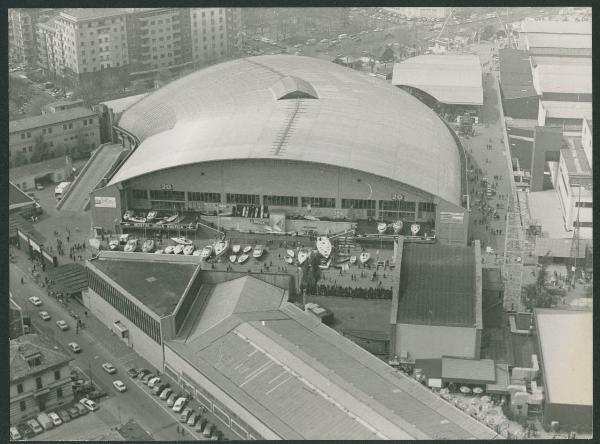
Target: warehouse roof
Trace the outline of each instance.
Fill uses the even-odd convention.
[[[27,334],[10,340],[10,382],[14,383],[29,376],[41,373],[56,366],[65,365],[73,359],[65,352],[56,347],[56,344],[46,337],[35,334]],[[32,366],[28,363],[33,360],[37,360],[37,364]]]
[[[541,106],[546,112],[546,117],[553,118],[576,119],[592,118],[593,102],[574,102],[552,101],[541,100]]]
[[[408,86],[417,88],[429,94],[441,102],[446,104],[483,105],[482,70],[478,56],[474,55],[422,55],[407,59],[394,65],[392,84],[396,86]]]
[[[266,309],[256,308],[248,304],[238,305],[245,295],[242,285],[236,313],[223,320],[202,335],[187,335],[194,340],[174,340],[166,344],[271,430],[284,439],[411,439],[489,439],[495,436],[494,432],[436,396],[415,381],[393,369],[358,346],[289,303],[282,301],[279,293],[270,290],[271,285],[258,280],[256,284],[266,291],[253,292],[252,299]]]
[[[510,99],[534,96],[538,95],[533,84],[533,80],[528,53],[525,51],[510,49],[499,49],[500,73],[500,78],[503,94],[505,99]]]
[[[112,184],[160,170],[201,162],[237,159],[277,159],[324,163],[363,171],[399,181],[460,205],[461,180],[460,161],[456,144],[449,130],[435,113],[411,95],[365,74],[316,58],[282,55],[265,55],[216,64],[168,84],[130,107],[120,118],[118,125],[138,138],[141,144],[111,179]],[[309,83],[319,98],[292,98],[276,100],[283,79],[290,76],[303,81],[285,82],[285,86],[294,83],[303,88]]]
[[[548,63],[543,63],[536,66],[533,71],[534,82],[539,93],[553,92],[558,93],[575,93],[592,94],[592,64],[590,59],[587,63],[581,63],[573,64],[567,63],[563,64],[559,63],[555,65]]]
[[[592,35],[592,25],[591,21],[582,21],[582,22],[555,20],[542,21],[534,20],[526,20],[522,22],[522,30],[521,32],[530,34],[534,33],[545,34],[558,34],[562,35],[567,34],[571,34]]]
[[[578,311],[547,309],[535,309],[534,313],[536,320],[537,333],[541,351],[541,359],[548,404],[584,405],[591,406],[593,401],[593,323],[591,311]]]
[[[9,209],[17,208],[25,205],[26,204],[34,204],[35,202],[33,198],[28,195],[14,184],[9,181],[9,191],[8,195],[9,201]]]
[[[528,48],[552,48],[575,49],[592,49],[592,38],[591,34],[584,35],[574,34],[530,34],[526,36]]]
[[[404,245],[402,256],[398,312],[397,319],[399,323],[473,327],[476,323],[476,291],[475,280],[476,266],[473,248],[438,244],[426,245],[408,243]]]
[[[561,157],[564,159],[566,167],[569,175],[580,176],[591,176],[592,174],[591,166],[590,165],[583,149],[561,149],[560,152]]]
[[[104,105],[113,111],[113,113],[117,114],[122,112],[148,95],[150,93],[141,93],[143,94],[138,94],[107,101],[100,102],[101,105]]]
[[[442,358],[442,378],[452,380],[457,382],[472,383],[494,383],[496,380],[495,365],[493,359],[472,359],[449,357],[444,356]]]
[[[11,120],[9,123],[9,132],[11,133],[28,130],[40,127],[59,124],[81,118],[96,116],[95,112],[87,108],[81,107],[77,107],[53,113],[49,113],[17,120]]]

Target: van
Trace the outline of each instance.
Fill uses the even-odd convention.
[[[54,424],[51,418],[45,413],[41,413],[37,416],[37,420],[39,423],[44,429],[45,430],[49,430],[53,428]]]
[[[10,427],[9,432],[11,441],[12,440],[18,440],[22,439],[22,437],[16,427]]]
[[[347,39],[348,37],[348,35],[346,34],[340,34],[338,37],[339,40]]]

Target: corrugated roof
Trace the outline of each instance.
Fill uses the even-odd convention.
[[[525,51],[510,49],[499,49],[500,71],[500,79],[503,96],[507,99],[536,96],[537,92],[535,91],[528,53]]]
[[[580,119],[591,118],[593,113],[593,102],[573,102],[551,101],[541,101],[541,106],[546,112],[546,117],[555,118]]]
[[[476,383],[494,383],[496,379],[494,360],[490,359],[468,359],[448,357],[442,357],[442,378],[456,381],[460,381]]]
[[[548,20],[539,21],[537,20],[526,20],[522,22],[522,31],[520,32],[531,34],[531,33],[550,34],[573,34],[592,35],[592,22],[590,21],[574,22],[576,21]]]
[[[29,376],[42,373],[47,370],[56,366],[70,362],[72,358],[60,348],[55,348],[56,344],[52,342],[46,337],[35,334],[27,334],[10,340],[10,379],[11,383],[15,382]],[[32,367],[28,363],[26,357],[30,356],[38,354],[40,363]]]
[[[86,290],[88,287],[88,283],[86,270],[83,265],[76,263],[71,263],[55,268],[50,268],[48,271],[48,277],[53,280],[55,289],[66,294],[72,294]]]
[[[562,93],[575,93],[592,94],[592,64],[590,59],[587,63],[573,64],[558,64],[554,65],[547,63],[540,64],[535,67],[533,71],[534,81],[537,85],[538,92],[543,93],[551,92]]]
[[[538,340],[540,345],[546,397],[546,403],[570,405],[579,405],[592,406],[594,389],[593,384],[593,323],[591,311],[578,311],[547,309],[534,309]]]
[[[40,127],[59,124],[73,120],[97,115],[95,112],[89,109],[81,107],[77,107],[53,113],[49,113],[17,120],[11,120],[9,123],[9,129],[10,133],[29,130]]]
[[[148,95],[150,93],[144,93],[135,95],[121,98],[102,102],[99,104],[104,105],[113,111],[113,113],[118,114],[122,112]]]
[[[408,244],[404,245],[402,260],[398,312],[398,322],[407,323],[473,327],[476,321],[475,304],[475,256],[472,248],[437,244],[432,245]]]
[[[394,65],[392,84],[398,86],[402,85],[414,87],[423,90],[443,103],[452,104],[483,105],[482,69],[479,59],[476,55],[422,55],[410,58]]]
[[[359,170],[400,181],[460,205],[460,163],[455,141],[448,129],[435,113],[409,94],[362,73],[316,58],[283,55],[269,55],[236,60],[211,66],[169,84],[139,101],[122,114],[118,125],[136,136],[142,142],[112,179],[111,184],[156,171],[193,163],[244,158],[292,160],[325,163]],[[319,99],[276,100],[271,90],[272,86],[284,77],[293,75],[311,84]],[[275,148],[292,115],[294,124],[286,133],[284,150]]]

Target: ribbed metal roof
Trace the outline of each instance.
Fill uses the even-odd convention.
[[[286,159],[329,164],[360,170],[400,181],[460,205],[460,163],[457,148],[452,135],[435,113],[409,94],[368,75],[316,58],[280,55],[268,55],[232,61],[212,66],[173,82],[131,106],[121,117],[119,126],[137,137],[142,143],[111,180],[111,184],[156,171],[188,164],[211,161],[251,158]],[[291,82],[281,81],[290,75],[299,80],[292,82],[303,90],[314,90],[317,99],[298,99],[278,100],[274,91]]]

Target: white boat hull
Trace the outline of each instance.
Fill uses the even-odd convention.
[[[250,255],[245,254],[241,254],[243,255],[239,256],[238,261],[239,264],[242,264],[248,260],[249,256]]]
[[[246,246],[245,248],[244,246],[243,253],[245,254],[249,253],[252,249],[252,247],[250,246]]]
[[[332,250],[332,246],[331,243],[327,237],[323,236],[317,238],[316,246],[318,251],[323,257],[328,258],[331,254]]]
[[[230,255],[229,257],[229,261],[232,263],[236,263],[238,259],[236,255]]]
[[[219,257],[227,251],[229,244],[227,241],[220,241],[216,243],[215,244],[214,248],[215,254],[215,256]]]
[[[234,254],[238,254],[240,252],[241,246],[236,244],[237,245],[233,245],[232,250],[232,251]]]
[[[293,264],[294,260],[293,257],[287,256],[286,255],[285,260],[288,264]]]
[[[353,255],[353,256],[350,257],[350,262],[351,264],[355,264],[357,260],[357,257]]]
[[[359,257],[360,262],[364,264],[370,260],[370,253],[368,253],[364,252],[366,253],[361,253]]]
[[[182,244],[178,245],[174,248],[174,254],[182,254],[184,250],[184,245],[180,245]]]
[[[196,248],[192,245],[188,245],[184,247],[183,252],[184,255],[192,255],[195,249]]]
[[[286,254],[287,252],[287,255],[293,258],[294,258],[295,254],[294,250],[290,249],[287,249]]]
[[[164,253],[167,254],[173,254],[175,247],[170,245],[171,246],[167,246],[164,250]]]
[[[191,245],[192,243],[192,241],[184,237],[174,237],[170,239],[172,240],[178,244],[185,245]]]

